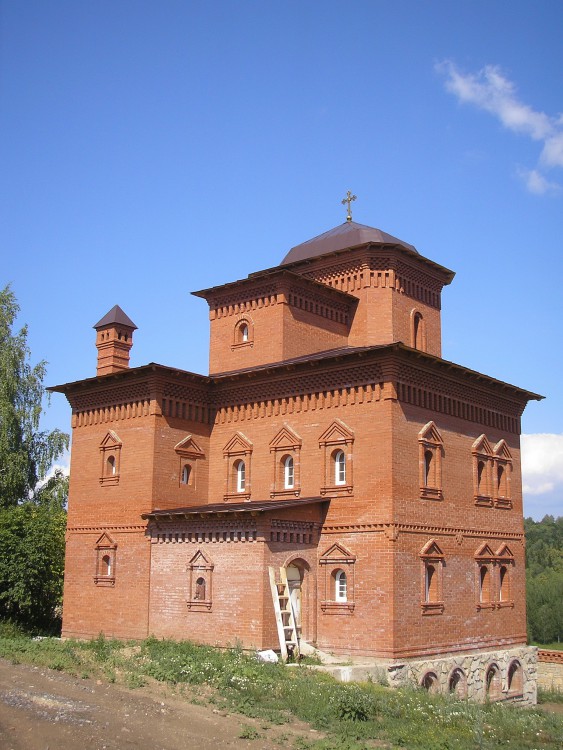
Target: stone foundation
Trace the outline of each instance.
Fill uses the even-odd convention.
[[[411,661],[389,665],[387,669],[388,681],[391,686],[417,685],[437,693],[454,693],[459,697],[481,702],[488,700],[517,702],[526,705],[534,705],[537,701],[537,649],[529,646],[520,646],[511,648],[465,654],[455,654],[424,660]]]
[[[535,705],[537,701],[537,647],[519,646],[510,648],[451,654],[427,659],[402,661],[371,659],[351,664],[327,664],[316,668],[331,674],[340,681],[371,681],[387,684],[391,687],[419,686],[433,693],[453,694],[460,698],[478,702],[493,701],[513,702],[523,705]]]

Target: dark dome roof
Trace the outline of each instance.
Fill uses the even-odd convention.
[[[346,222],[320,235],[292,248],[282,261],[280,265],[284,265],[335,252],[360,245],[370,243],[397,245],[418,254],[415,247],[396,238],[378,229],[350,221]]]

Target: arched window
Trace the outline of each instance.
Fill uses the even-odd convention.
[[[347,577],[345,571],[340,569],[341,570],[337,570],[334,576],[335,582],[335,601],[340,602],[347,602]]]
[[[346,460],[344,452],[345,451],[339,450],[334,453],[334,483],[337,485],[342,485],[346,484]]]
[[[487,669],[486,676],[486,688],[488,700],[499,700],[502,696],[502,687],[500,670],[497,665],[493,664]]]
[[[509,599],[508,584],[508,570],[506,566],[502,565],[499,569],[499,599],[501,602]]]
[[[450,677],[448,687],[450,692],[458,698],[463,699],[467,697],[467,682],[465,674],[461,668],[455,668]]]
[[[486,487],[484,486],[485,474],[485,464],[482,460],[478,462],[477,471],[478,493],[481,496],[486,494]]]
[[[438,578],[436,568],[431,564],[427,564],[425,567],[425,588],[426,602],[434,602],[438,601]]]
[[[244,492],[246,487],[246,470],[245,461],[240,460],[235,464],[236,478],[236,484],[237,492]]]
[[[425,487],[431,486],[430,478],[431,476],[432,463],[434,455],[431,450],[426,450],[424,454],[425,470]]]
[[[284,460],[284,489],[292,489],[294,486],[294,460],[292,456],[287,456]]]
[[[501,495],[504,493],[502,491],[503,487],[503,483],[504,467],[501,465],[498,466],[497,481],[497,486],[498,494]]]
[[[237,323],[235,327],[235,331],[234,342],[235,345],[241,345],[250,343],[252,336],[251,327],[248,321],[242,320]]]
[[[182,484],[187,485],[189,484],[191,472],[191,468],[189,464],[185,464],[182,470]]]
[[[425,322],[421,312],[411,312],[411,346],[422,351],[426,351],[426,337]]]
[[[523,692],[523,672],[521,664],[516,660],[509,665],[507,687],[508,685],[508,692],[521,695]]]
[[[479,572],[480,588],[480,602],[491,602],[490,575],[489,569],[487,565],[482,565]]]
[[[110,455],[107,459],[107,476],[115,476],[116,472],[116,468],[115,457],[114,455]]]
[[[108,553],[102,557],[101,571],[101,575],[106,576],[112,576],[112,564],[111,557]]]
[[[194,596],[194,600],[199,601],[206,601],[206,583],[204,577],[198,577],[196,581],[195,591]]]
[[[431,693],[435,693],[439,692],[439,682],[436,674],[432,672],[427,672],[424,676],[421,681],[421,687]]]

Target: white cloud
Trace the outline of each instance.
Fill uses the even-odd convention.
[[[519,100],[514,83],[507,79],[497,66],[487,65],[476,73],[462,73],[452,61],[444,61],[435,67],[444,76],[446,89],[457,97],[460,102],[472,104],[496,117],[506,128],[514,132],[526,135],[532,139],[544,143],[539,160],[543,168],[563,167],[563,115],[554,117],[537,110]],[[538,194],[552,192],[559,187],[556,183],[550,182],[537,169],[527,171],[526,185],[529,191]]]
[[[524,434],[521,438],[521,448],[523,487],[524,494],[540,495],[558,491],[561,495],[563,507],[563,434]]]
[[[557,192],[562,188],[559,184],[548,180],[537,170],[527,170],[521,168],[517,170],[518,175],[524,182],[529,192],[539,195],[551,192]]]

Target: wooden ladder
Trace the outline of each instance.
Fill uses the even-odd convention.
[[[276,576],[275,569],[269,565],[269,578],[277,626],[282,659],[285,663],[290,655],[296,661],[299,657],[299,643],[295,619],[291,601],[286,569],[282,566],[279,570],[280,580],[276,582]]]

